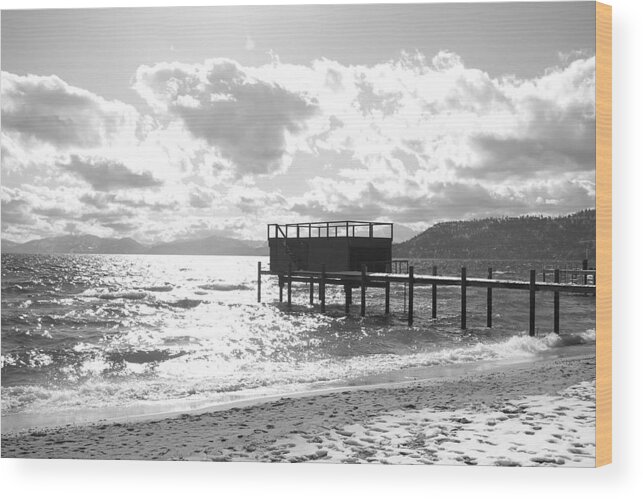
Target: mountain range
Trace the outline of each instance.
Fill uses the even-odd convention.
[[[533,216],[509,217],[438,223],[407,241],[393,245],[394,258],[417,258],[548,259],[575,260],[587,257],[594,259],[596,217],[595,210],[585,210],[569,215],[557,217]],[[180,240],[146,246],[130,238],[105,238],[89,235],[67,235],[34,240],[22,244],[2,238],[2,253],[43,253],[138,254],[218,255],[268,255],[267,242],[236,239],[218,235],[192,240]]]
[[[103,238],[91,235],[67,235],[34,240],[23,243],[18,243],[2,238],[2,253],[11,253],[43,254],[56,253],[113,254],[171,254],[186,255],[190,254],[199,255],[268,255],[267,244],[262,242],[241,240],[220,236],[210,236],[205,238],[190,240],[181,240],[146,246],[130,238]]]

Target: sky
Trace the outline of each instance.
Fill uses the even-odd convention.
[[[218,234],[251,239],[264,239],[266,223],[350,219],[392,221],[402,234],[420,231],[439,221],[530,214],[558,215],[595,206],[595,18],[593,2],[491,4],[333,5],[2,11],[2,237],[17,241],[66,234],[93,234],[105,237],[133,237],[144,244]]]

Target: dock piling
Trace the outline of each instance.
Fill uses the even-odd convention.
[[[408,282],[409,286],[408,295],[408,325],[411,326],[413,325],[414,299],[414,266],[409,266],[409,275]]]
[[[288,272],[287,293],[287,300],[289,309],[292,305],[292,263],[289,263],[288,268]]]
[[[257,285],[257,302],[261,304],[261,289],[262,263],[258,261]]]
[[[530,270],[529,293],[529,336],[535,336],[535,310],[536,272],[535,270]]]
[[[467,274],[466,267],[462,267],[461,270],[461,329],[464,330],[466,329],[466,321],[467,299],[467,291],[466,278]]]
[[[367,266],[364,264],[362,264],[361,269],[361,316],[365,318],[366,312],[366,282],[367,282],[366,278]]]
[[[529,291],[529,336],[535,336],[536,331],[535,322],[536,292],[554,292],[554,332],[560,335],[560,293],[595,293],[595,285],[585,285],[567,282],[565,270],[559,268],[546,271],[554,275],[549,282],[536,282],[537,270],[530,270],[528,281],[494,279],[493,269],[489,266],[486,278],[467,278],[467,267],[461,267],[461,276],[437,276],[437,267],[433,266],[432,275],[416,275],[413,266],[408,266],[408,274],[369,273],[366,265],[362,266],[361,272],[350,271],[342,272],[334,271],[328,276],[326,272],[326,265],[321,265],[321,271],[293,270],[294,264],[288,265],[285,270],[264,270],[260,261],[257,265],[257,301],[261,303],[262,275],[271,275],[277,277],[279,288],[279,302],[284,303],[284,286],[288,286],[287,305],[292,307],[292,284],[298,282],[310,285],[310,300],[313,304],[315,282],[319,282],[319,297],[322,313],[326,313],[326,285],[344,285],[345,297],[345,310],[348,315],[352,301],[352,288],[361,287],[361,316],[366,317],[366,291],[369,287],[384,288],[385,296],[385,314],[391,314],[391,284],[399,283],[403,285],[405,298],[408,290],[408,301],[404,301],[404,313],[408,315],[408,324],[412,327],[414,320],[414,295],[416,286],[429,286],[433,287],[432,306],[432,314],[434,318],[437,314],[437,286],[461,287],[461,329],[467,329],[467,287],[484,288],[487,292],[487,327],[492,327],[493,319],[493,288]]]
[[[560,295],[558,291],[554,291],[554,331],[556,334],[560,334]],[[554,275],[554,282],[559,284],[560,280],[560,270],[555,268]]]
[[[390,313],[390,282],[387,281],[385,284],[385,315],[389,315]]]
[[[437,318],[437,286],[436,284],[432,284],[432,317],[433,319]],[[438,275],[437,265],[433,265],[432,272],[434,276]]]
[[[326,295],[325,291],[326,287],[326,265],[322,263],[321,268],[320,285],[320,289],[321,313],[326,313]]]
[[[314,277],[312,277],[310,278],[309,289],[309,301],[310,305],[313,305],[314,303]]]
[[[487,289],[487,327],[490,328],[492,327],[492,287],[489,286]],[[490,266],[488,269],[488,279],[491,280],[493,279],[493,271]]]

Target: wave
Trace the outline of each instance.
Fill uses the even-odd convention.
[[[344,380],[407,368],[456,365],[485,361],[535,358],[546,351],[595,341],[595,330],[588,330],[577,334],[559,335],[551,333],[541,337],[515,336],[504,341],[407,355],[384,354],[366,355],[343,359],[331,358],[308,362],[235,362],[226,368],[220,365],[215,376],[195,377],[189,375],[203,360],[203,351],[195,358],[185,351],[160,350],[117,352],[113,351],[102,358],[88,358],[82,367],[83,374],[94,374],[75,389],[46,387],[28,385],[2,388],[2,414],[24,411],[33,412],[45,409],[54,411],[86,407],[105,407],[126,406],[143,401],[151,402],[187,398],[191,400],[215,400],[225,394],[250,391],[283,393],[321,382]],[[105,362],[126,362],[126,370],[118,383],[104,378],[99,374],[107,368]],[[174,364],[172,369],[164,370],[162,378],[142,378],[136,374],[144,372],[146,363]],[[40,367],[52,361],[46,356],[34,351],[35,355],[29,362],[34,367]],[[4,362],[10,364],[18,359],[4,358]]]
[[[185,298],[172,302],[167,302],[168,306],[186,309],[194,308],[204,303],[208,303],[203,300]]]
[[[149,296],[147,292],[133,291],[122,291],[118,292],[111,292],[99,294],[98,298],[105,300],[127,299],[130,300],[139,300],[147,298]]]
[[[136,289],[139,289],[151,292],[168,292],[173,291],[174,287],[170,285],[164,285],[160,286],[146,286],[138,288]]]
[[[4,369],[8,367],[16,367],[39,368],[51,365],[54,361],[51,355],[41,351],[36,350],[32,350],[21,353],[22,354],[11,353],[4,355],[0,355],[0,368]]]
[[[214,291],[227,291],[248,290],[252,288],[245,284],[216,283],[210,283],[208,284],[200,285],[198,286],[200,289]]]

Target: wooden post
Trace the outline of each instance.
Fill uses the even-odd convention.
[[[365,264],[362,264],[361,267],[361,316],[365,318],[366,310],[366,272],[367,268]]]
[[[461,270],[461,329],[466,330],[466,318],[467,302],[466,304],[467,299],[466,280],[467,271],[466,273],[466,267],[462,267]]]
[[[584,285],[587,285],[587,280],[588,280],[586,271],[588,270],[588,260],[586,259],[584,259],[582,263],[583,277],[583,281],[582,281]]]
[[[535,290],[536,274],[535,270],[530,270],[529,297],[529,336],[535,336]]]
[[[407,285],[405,282],[403,285],[403,303],[404,313],[408,312],[407,311]]]
[[[325,283],[326,277],[326,268],[325,264],[321,265],[320,287],[321,314],[326,312],[326,296],[325,292],[326,282]]]
[[[490,285],[487,289],[487,327],[492,328],[492,288]],[[493,279],[493,271],[491,267],[488,267],[488,279]]]
[[[346,284],[344,285],[345,297],[345,314],[349,316],[350,310],[350,299],[351,289],[350,284]]]
[[[283,275],[281,274],[280,273],[278,277],[279,293],[279,301],[280,303],[283,302],[283,284],[284,286],[283,279]]]
[[[314,303],[314,277],[311,277],[310,279],[309,300],[310,305],[313,305]]]
[[[261,262],[258,262],[257,284],[257,302],[261,304],[261,276],[262,266]]]
[[[413,320],[414,298],[414,266],[409,266],[409,280],[408,303],[408,325],[411,326],[413,325]]]
[[[560,333],[560,299],[559,292],[555,290],[554,295],[554,332],[558,334]],[[554,274],[554,282],[559,284],[560,280],[560,273],[559,269],[555,269]]]
[[[388,280],[385,284],[385,315],[389,315],[390,313],[390,283]]]
[[[287,297],[288,307],[291,307],[292,303],[292,263],[289,263],[288,268],[288,272],[287,293]]]
[[[437,318],[437,284],[433,284],[432,287],[432,318]],[[433,266],[432,272],[434,276],[437,276],[437,267],[438,266],[434,265]]]

